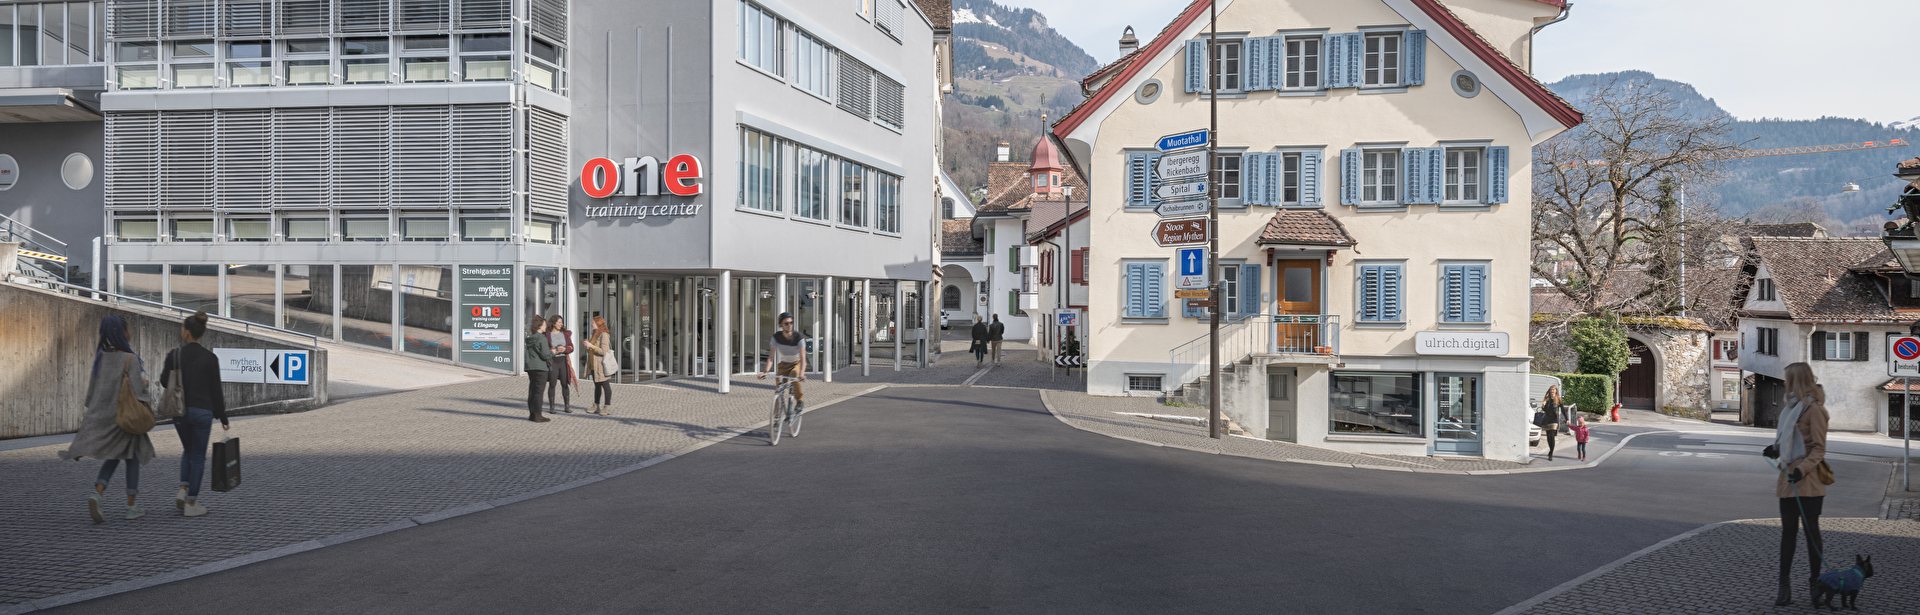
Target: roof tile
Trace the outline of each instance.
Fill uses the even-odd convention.
[[[1890,307],[1873,274],[1852,271],[1855,265],[1873,260],[1886,249],[1879,238],[1809,238],[1755,237],[1753,241],[1756,258],[1765,266],[1791,318],[1797,321],[1833,321],[1905,323],[1912,318],[1899,315]]]
[[[1327,246],[1332,247],[1352,247],[1357,243],[1338,220],[1319,210],[1284,210],[1276,213],[1269,221],[1256,243],[1262,245],[1275,244]]]

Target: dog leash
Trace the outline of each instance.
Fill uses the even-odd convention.
[[[1780,474],[1787,477],[1789,486],[1793,489],[1796,505],[1800,512],[1800,518],[1804,522],[1807,518],[1802,500],[1797,488],[1797,481],[1791,479],[1785,466],[1774,462],[1775,460],[1763,458],[1769,465],[1775,467]],[[1810,542],[1809,549],[1820,563],[1822,570],[1819,574],[1813,575],[1816,577],[1823,576],[1828,572],[1843,569],[1832,568],[1825,560],[1821,549],[1815,547]],[[1806,480],[1814,476],[1804,473],[1800,480]]]

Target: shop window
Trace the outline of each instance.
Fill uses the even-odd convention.
[[[464,216],[460,219],[461,229],[461,238],[466,241],[508,241],[510,237],[510,218],[503,216]]]
[[[1423,414],[1421,407],[1421,373],[1335,372],[1332,376],[1329,405],[1329,433],[1411,436],[1424,436]]]
[[[215,240],[215,228],[214,221],[210,219],[183,219],[179,220],[169,220],[169,236],[172,241],[179,242],[207,242]]]
[[[226,241],[241,242],[247,242],[270,241],[272,224],[270,218],[226,218]]]
[[[1741,378],[1738,372],[1723,372],[1721,375],[1721,399],[1725,401],[1738,401],[1741,396]]]
[[[401,233],[404,241],[421,241],[444,242],[450,239],[449,231],[450,227],[447,216],[433,217],[407,218],[401,219]]]
[[[283,240],[293,242],[325,242],[331,239],[328,218],[286,218],[282,220]]]
[[[403,330],[407,333],[402,339],[403,350],[408,353],[452,361],[453,287],[453,272],[451,267],[438,265],[401,265],[399,285],[402,306]]]

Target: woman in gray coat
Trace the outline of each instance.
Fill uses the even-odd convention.
[[[59,453],[62,459],[75,460],[84,457],[104,460],[98,473],[93,493],[88,496],[89,514],[95,522],[104,522],[101,498],[116,469],[124,459],[126,464],[127,520],[144,517],[144,510],[135,503],[138,490],[140,466],[155,457],[155,450],[147,434],[133,434],[119,428],[115,421],[123,372],[135,397],[150,407],[153,401],[148,389],[142,362],[129,346],[126,321],[117,315],[109,315],[101,322],[95,360],[88,386],[82,422],[70,448]]]

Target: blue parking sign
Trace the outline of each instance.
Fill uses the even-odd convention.
[[[267,379],[267,383],[292,384],[310,384],[309,368],[310,362],[310,355],[308,351],[282,350],[269,360]]]

